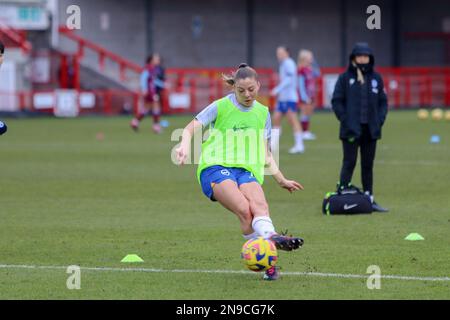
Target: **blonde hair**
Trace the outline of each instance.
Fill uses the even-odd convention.
[[[298,58],[298,63],[299,65],[310,64],[313,62],[314,58],[312,51],[304,49],[303,49],[299,51]]]
[[[241,63],[238,67],[238,69],[232,73],[230,74],[222,74],[222,78],[228,85],[233,86],[234,86],[237,80],[248,78],[253,78],[258,81],[258,75],[256,71],[245,63]]]

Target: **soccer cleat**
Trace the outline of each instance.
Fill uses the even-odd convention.
[[[288,150],[289,154],[301,154],[305,152],[305,151],[304,147],[296,146],[295,146]]]
[[[137,119],[133,119],[130,124],[130,127],[136,132],[140,131],[139,130],[139,121]]]
[[[274,234],[268,239],[274,242],[274,243],[277,249],[286,251],[290,251],[295,250],[299,248],[303,245],[304,241],[303,239],[285,235],[286,234]]]
[[[267,280],[269,281],[276,280],[280,278],[280,267],[272,266],[274,267],[272,267],[265,271],[265,273],[263,277],[263,280]]]
[[[162,132],[162,129],[160,124],[158,123],[154,124],[153,123],[152,129],[154,133],[159,134]]]
[[[314,134],[309,131],[306,131],[302,133],[302,136],[303,140],[315,140],[316,138],[315,134]]]

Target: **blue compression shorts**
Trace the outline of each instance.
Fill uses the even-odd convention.
[[[224,167],[219,165],[215,165],[207,168],[202,171],[200,175],[200,181],[202,190],[205,195],[212,201],[216,201],[213,196],[213,189],[215,185],[220,183],[225,180],[231,180],[235,182],[239,186],[245,183],[258,182],[252,173],[242,168],[233,168]]]

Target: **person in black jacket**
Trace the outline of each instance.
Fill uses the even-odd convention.
[[[347,71],[340,75],[336,84],[332,99],[332,107],[340,123],[340,132],[339,136],[342,141],[343,149],[343,161],[338,188],[344,189],[350,187],[353,173],[357,161],[358,147],[361,154],[361,175],[364,192],[371,197],[373,210],[380,212],[388,212],[374,201],[373,192],[373,169],[377,140],[381,138],[381,130],[386,118],[388,107],[382,77],[374,69],[374,57],[371,49],[368,44],[362,42],[355,45],[350,56],[350,64]]]

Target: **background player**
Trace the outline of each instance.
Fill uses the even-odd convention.
[[[310,131],[310,120],[314,111],[316,92],[316,78],[321,75],[318,66],[314,67],[314,58],[313,53],[309,50],[300,50],[298,57],[298,78],[299,82],[300,104],[301,114],[300,123],[302,128],[303,134],[302,133],[303,140],[313,140],[317,137]]]
[[[279,148],[278,144],[281,133],[281,124],[282,116],[286,115],[293,131],[295,144],[289,151],[290,154],[303,153],[305,149],[303,144],[302,131],[297,116],[297,105],[298,101],[297,84],[297,68],[294,60],[290,57],[289,50],[283,46],[279,46],[276,51],[277,58],[280,64],[279,71],[280,82],[271,92],[271,96],[277,96],[277,105],[273,117],[273,126],[271,143],[271,147],[273,151]]]
[[[145,116],[149,111],[152,113],[153,123],[152,129],[156,134],[161,132],[160,118],[161,110],[161,94],[164,87],[164,71],[161,65],[161,59],[159,54],[156,53],[149,56],[144,70],[141,75],[140,81],[141,91],[144,98],[144,108],[138,111],[138,115],[131,121],[131,127],[136,131],[138,131],[140,123]]]

